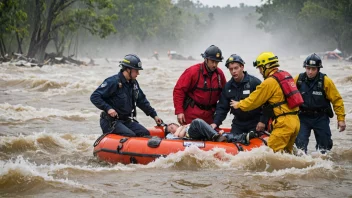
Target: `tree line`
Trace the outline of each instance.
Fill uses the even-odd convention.
[[[50,41],[54,44],[58,54],[62,54],[66,48],[73,48],[72,44],[78,33],[86,31],[101,38],[105,38],[112,34],[121,41],[132,39],[142,43],[149,39],[157,37],[161,40],[179,40],[184,32],[186,27],[191,25],[195,27],[202,26],[202,23],[196,15],[183,10],[169,0],[145,0],[141,1],[137,0],[35,0],[31,1],[11,0],[0,0],[0,54],[3,56],[11,51],[15,51],[19,53],[26,53],[28,57],[35,57],[40,61],[44,60],[45,51]],[[188,31],[191,35],[193,29]]]
[[[348,53],[352,53],[352,0],[297,0],[293,1],[279,0],[267,0],[259,7],[253,7],[242,4],[238,7],[232,7],[228,6],[221,8],[217,6],[210,7],[190,0],[179,0],[175,2],[171,0],[38,0],[27,1],[14,0],[0,0],[0,56],[13,52],[17,52],[43,61],[49,44],[54,46],[57,54],[62,55],[65,51],[78,50],[75,41],[79,37],[87,37],[87,33],[97,37],[118,40],[121,45],[126,44],[131,40],[142,45],[152,40],[158,45],[166,45],[171,42],[176,45],[188,43],[199,35],[203,35],[215,30],[210,29],[212,25],[220,21],[233,20],[243,15],[246,24],[259,28],[274,35],[278,35],[278,39],[287,40],[288,46],[294,39],[300,45],[309,47],[311,43],[322,43],[322,46],[335,46]]]
[[[283,39],[287,40],[287,47],[289,48],[293,41],[296,41],[298,45],[309,48],[316,43],[321,43],[326,44],[320,46],[329,46],[331,48],[337,48],[348,54],[352,54],[352,0],[270,0],[266,0],[264,4],[256,9],[260,16],[258,25],[256,26],[275,35],[282,35],[277,39]]]

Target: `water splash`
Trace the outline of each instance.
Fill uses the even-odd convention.
[[[77,111],[71,110],[73,111],[66,111],[57,109],[49,108],[41,108],[37,109],[31,106],[23,105],[22,104],[12,105],[7,103],[0,104],[0,123],[23,122],[37,119],[47,121],[51,118],[55,118],[60,117],[68,120],[79,121],[83,121],[89,118],[93,117],[97,117],[97,114],[86,110]]]

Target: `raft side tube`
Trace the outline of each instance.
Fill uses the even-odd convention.
[[[160,157],[164,157],[170,154],[185,150],[188,146],[197,146],[200,150],[208,151],[217,148],[221,148],[225,149],[225,152],[232,155],[236,155],[240,151],[248,151],[261,146],[267,142],[263,139],[268,135],[264,135],[258,138],[254,138],[250,140],[250,144],[246,145],[239,143],[215,142],[207,141],[162,139],[165,135],[163,127],[150,127],[148,129],[152,137],[126,137],[114,134],[109,134],[105,136],[100,140],[99,144],[95,146],[93,154],[103,161],[106,161],[112,163],[116,163],[131,164],[129,163],[147,164]],[[151,144],[150,141],[154,139],[156,143]],[[230,132],[230,129],[225,130]]]

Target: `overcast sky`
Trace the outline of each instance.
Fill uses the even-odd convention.
[[[202,4],[207,5],[211,7],[212,6],[217,6],[224,7],[228,5],[228,4],[233,7],[235,6],[238,7],[240,3],[244,3],[244,4],[253,6],[258,5],[260,5],[262,3],[261,0],[199,0]],[[193,0],[193,2],[197,2],[197,0]]]

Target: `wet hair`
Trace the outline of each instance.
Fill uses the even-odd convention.
[[[166,125],[164,130],[166,135],[170,133],[170,131],[168,129],[169,126],[174,125],[178,126],[179,128],[179,125],[175,123],[171,123]]]

